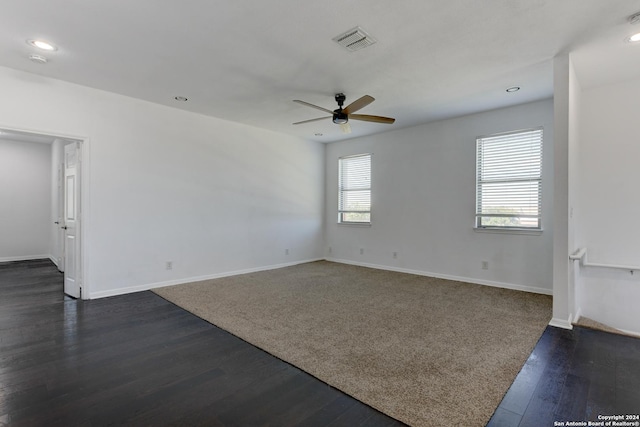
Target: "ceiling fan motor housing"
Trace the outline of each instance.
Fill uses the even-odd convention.
[[[336,124],[344,124],[348,122],[348,116],[346,113],[342,112],[342,109],[336,109],[338,110],[334,110],[333,118],[333,122]]]

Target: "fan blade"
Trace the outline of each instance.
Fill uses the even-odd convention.
[[[303,105],[320,110],[326,112],[330,114],[333,114],[333,111],[331,110],[326,109],[322,107],[317,106],[304,101],[298,100],[294,100],[292,101],[300,104]]]
[[[364,121],[374,122],[378,123],[391,124],[395,122],[395,119],[393,118],[379,116],[369,115],[354,114],[350,114],[349,119],[359,120]]]
[[[323,120],[330,118],[332,118],[332,116],[330,117],[324,117],[312,119],[302,121],[293,123],[293,125],[295,125],[307,123],[316,121]]]
[[[368,95],[365,95],[350,104],[345,108],[342,110],[347,114],[349,114],[357,111],[375,101],[376,100],[372,97]]]
[[[346,134],[350,134],[351,132],[351,127],[349,123],[348,122],[340,125],[342,132]]]

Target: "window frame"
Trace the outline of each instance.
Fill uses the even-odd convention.
[[[476,137],[476,168],[475,177],[476,181],[475,194],[475,203],[474,230],[479,231],[521,234],[540,234],[543,230],[543,191],[544,187],[543,183],[544,151],[544,127],[538,127],[505,132],[481,136]],[[492,183],[491,180],[481,180],[482,174],[482,162],[481,158],[484,154],[484,146],[482,152],[480,146],[483,140],[506,137],[531,132],[539,132],[539,157],[535,158],[539,165],[539,172],[535,177],[527,179],[521,178],[506,179],[493,181],[495,184],[501,182],[507,184],[530,182],[537,182],[537,195],[538,197],[537,216],[514,215],[504,214],[487,214],[482,212],[482,184]],[[487,217],[498,218],[520,218],[524,217],[537,219],[537,226],[507,225],[481,225],[482,219]],[[512,208],[511,205],[506,208]]]
[[[372,169],[373,157],[372,153],[361,153],[352,155],[342,156],[338,158],[338,204],[337,208],[338,214],[337,223],[340,225],[371,226],[371,206],[372,184]],[[343,208],[343,195],[344,191],[354,191],[354,188],[343,188],[343,180],[342,176],[343,172],[343,162],[351,159],[368,157],[369,161],[369,184],[368,188],[358,188],[358,191],[369,191],[369,210],[365,211],[359,210],[348,210]],[[350,213],[365,213],[369,215],[368,221],[349,221],[344,219],[345,214],[349,214]]]

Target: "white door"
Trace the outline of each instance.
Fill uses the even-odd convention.
[[[80,197],[80,167],[79,163],[80,157],[80,147],[78,141],[64,146],[64,221],[62,227],[64,231],[64,292],[68,295],[77,298],[81,297],[81,291],[80,232],[80,211],[79,207]]]

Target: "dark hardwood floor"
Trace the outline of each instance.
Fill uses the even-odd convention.
[[[527,427],[554,426],[554,422],[581,421],[600,421],[597,415],[640,415],[640,339],[577,327],[571,331],[548,326],[531,355],[521,370],[488,424],[491,427]],[[640,425],[638,418],[630,420],[639,423],[629,425]]]
[[[394,426],[403,424],[334,389],[311,376],[183,310],[150,292],[144,292],[90,301],[76,301],[62,295],[62,276],[49,260],[0,263],[0,425],[33,426],[172,425],[243,426]],[[640,412],[640,340],[580,328],[570,331],[548,327],[490,421],[488,426],[553,426],[555,421],[581,421],[597,419],[597,415],[636,414]]]
[[[49,260],[4,263],[0,263],[0,425],[31,426],[179,425],[234,426],[399,426],[404,425],[307,374],[164,300],[150,291],[90,301],[78,301],[62,296],[62,276]]]

